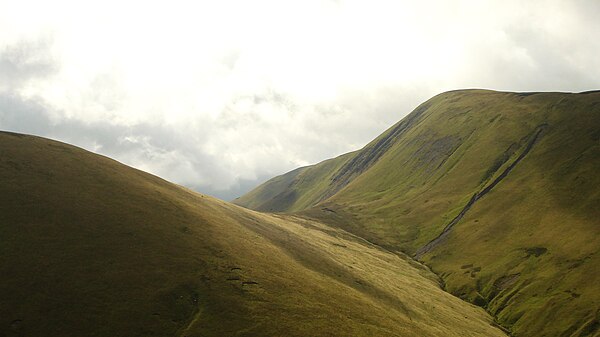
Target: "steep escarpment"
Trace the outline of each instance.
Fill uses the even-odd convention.
[[[447,290],[490,311],[517,336],[534,336],[547,335],[582,336],[597,333],[600,308],[600,297],[594,284],[600,281],[598,254],[600,247],[600,176],[600,93],[511,93],[480,90],[463,90],[438,94],[409,115],[411,122],[399,123],[357,153],[322,185],[335,186],[334,177],[345,183],[330,196],[311,206],[292,209],[302,216],[319,220],[344,229],[386,248],[413,254],[433,268],[445,280]],[[365,169],[340,170],[361,162],[356,158],[374,158],[366,161]],[[395,133],[399,125],[405,125],[401,132]]]

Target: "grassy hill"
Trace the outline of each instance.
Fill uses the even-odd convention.
[[[443,292],[437,276],[405,255],[389,252],[341,229],[330,228],[316,221],[293,216],[262,214],[193,192],[112,160],[63,143],[36,137],[0,132],[0,336],[493,336],[504,336],[484,310]]]
[[[333,179],[335,174],[350,160],[358,153],[354,152],[340,156],[334,159],[327,160],[315,165],[300,168],[274,178],[256,188],[243,196],[236,199],[234,203],[254,210],[271,212],[286,211],[296,211],[306,209],[314,205],[330,196],[334,193],[329,183]]]
[[[304,169],[296,175],[287,177],[286,184],[274,185],[272,179],[248,194],[261,205],[248,204],[246,195],[234,202],[243,206],[278,212],[292,212],[345,229],[393,251],[403,251],[422,260],[444,279],[448,291],[485,308],[517,336],[584,336],[600,334],[600,292],[597,285],[600,281],[600,152],[600,92],[574,93],[511,93],[482,90],[462,90],[440,94],[422,104],[409,115],[359,151]],[[282,202],[279,197],[292,194],[294,198]],[[324,173],[323,166],[335,168]],[[269,195],[260,191],[277,190]],[[315,176],[320,179],[302,179]]]

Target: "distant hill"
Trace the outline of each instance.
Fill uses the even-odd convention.
[[[445,292],[439,286],[440,280],[426,268],[404,255],[389,252],[343,230],[328,227],[316,221],[292,216],[262,214],[196,193],[115,161],[66,144],[31,136],[0,132],[0,336],[374,336],[501,336],[505,335],[484,311]]]
[[[600,334],[600,141],[600,92],[571,93],[514,93],[483,90],[461,90],[440,94],[422,104],[406,117],[360,150],[274,178],[234,202],[245,207],[271,212],[289,212],[342,228],[390,250],[406,252],[423,261],[442,277],[448,291],[485,308],[517,336],[596,336]]]

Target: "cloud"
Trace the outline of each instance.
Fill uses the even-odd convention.
[[[76,119],[70,118],[52,119],[51,114],[43,104],[37,101],[5,93],[0,93],[0,124],[4,130],[33,134],[60,140],[83,147],[96,152],[104,154],[128,164],[154,173],[173,181],[177,181],[192,187],[206,187],[215,192],[222,192],[233,185],[226,177],[220,177],[219,161],[214,156],[204,152],[201,145],[204,141],[202,136],[188,136],[184,130],[161,125],[144,123],[128,126],[102,121],[96,121],[89,123]],[[220,184],[225,185],[224,189],[219,188]],[[226,193],[222,196],[230,197]]]
[[[149,5],[141,16],[138,8],[111,0],[93,8],[60,0],[49,5],[34,1],[12,2],[0,15],[0,129],[51,137],[95,151],[180,184],[226,199],[233,199],[266,178],[361,147],[431,96],[446,90],[477,87],[516,91],[562,90],[579,92],[600,87],[600,41],[595,37],[600,30],[600,5],[592,0],[529,2],[515,1],[321,1],[287,2],[263,0],[256,2],[172,2],[169,6]]]
[[[21,89],[24,84],[35,78],[44,78],[57,72],[57,66],[55,62],[46,51],[50,42],[43,39],[32,41],[19,41],[19,43],[6,46],[0,52],[0,73],[1,77],[0,84],[0,91]]]

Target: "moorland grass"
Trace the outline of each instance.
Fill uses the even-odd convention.
[[[341,167],[349,160],[389,140],[393,141],[378,158],[339,190],[337,182],[331,180],[337,172],[322,174],[321,163],[305,169],[287,185],[303,203],[281,204],[258,192],[269,187],[269,181],[249,194],[255,200],[277,206],[270,211],[291,212],[345,229],[387,249],[413,254],[440,235],[444,229],[463,209],[473,196],[500,180],[474,204],[435,247],[420,258],[443,278],[449,292],[486,308],[517,336],[581,336],[597,334],[600,326],[600,297],[597,285],[600,280],[599,256],[600,236],[600,93],[513,93],[484,90],[462,90],[438,94],[406,117],[414,121],[401,134],[396,131],[405,122],[401,121],[360,150],[334,160],[327,165]],[[323,185],[336,192],[325,200],[313,197],[307,201],[308,192],[318,190],[323,194]],[[300,177],[318,174],[320,181],[317,185]],[[540,129],[540,133],[529,152],[526,147]],[[279,186],[278,196],[288,193],[285,186]],[[241,197],[239,204],[248,206]]]
[[[115,161],[69,145],[37,137],[0,132],[0,336],[448,336],[503,336],[485,311],[443,291],[435,275],[405,255],[388,252],[340,229],[333,229],[318,222],[292,216],[263,214],[196,193]]]

